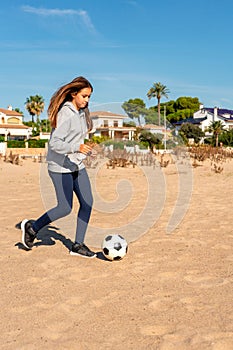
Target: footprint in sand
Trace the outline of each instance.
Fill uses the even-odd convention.
[[[175,330],[170,326],[164,325],[148,325],[146,326],[141,327],[140,332],[142,335],[151,336],[161,336],[163,335],[171,332]]]
[[[160,347],[160,350],[190,350],[190,340],[195,336],[195,332],[191,330],[186,330],[182,329],[180,330],[170,334],[166,334],[163,336],[163,340]],[[201,349],[201,348],[202,347],[198,348]]]
[[[175,306],[174,305],[175,302],[173,298],[169,299],[168,298],[164,298],[162,299],[158,299],[153,301],[149,303],[148,307],[154,309],[152,310],[165,311],[171,309]]]
[[[180,276],[180,272],[172,271],[164,271],[166,272],[162,272],[157,275],[157,276],[163,280],[170,279],[168,280],[172,279],[176,279]]]
[[[231,250],[232,248],[232,246],[230,245],[218,243],[219,244],[217,244],[213,246],[212,245],[212,249],[216,249]]]
[[[59,260],[55,258],[46,258],[40,265],[40,269],[41,267],[45,269],[56,267],[56,268],[63,267],[66,263],[66,261]]]
[[[201,304],[200,303],[199,299],[196,297],[184,297],[186,298],[181,298],[180,301],[186,309],[189,312],[193,313],[199,310],[202,311],[204,307],[205,309],[206,310],[211,310],[212,306],[207,303],[205,305]]]
[[[184,277],[184,280],[193,284],[197,284],[199,286],[197,287],[208,288],[215,286],[220,286],[228,283],[230,282],[226,279],[217,277],[209,276],[210,275],[202,276],[198,276],[188,275]]]
[[[65,322],[63,321],[56,321],[55,323],[51,322],[51,323],[48,322],[45,328],[44,328],[40,330],[41,335],[41,339],[42,338],[48,339],[54,341],[58,341],[59,339],[63,339],[66,332],[67,330],[67,333],[69,329],[67,326],[65,329]]]
[[[233,348],[233,332],[214,332],[212,333],[211,333],[203,335],[203,339],[211,343],[211,350],[232,350]]]

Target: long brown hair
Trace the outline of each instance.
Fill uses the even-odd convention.
[[[50,103],[48,109],[48,115],[52,128],[56,128],[57,122],[57,115],[63,104],[67,101],[72,101],[72,98],[71,94],[76,93],[78,92],[84,88],[90,88],[92,93],[93,92],[93,88],[90,82],[85,78],[81,76],[72,80],[71,82],[64,85],[59,88],[53,95],[50,101]],[[88,106],[82,110],[86,113],[85,114],[88,130],[90,131],[91,130],[93,126],[89,111]]]

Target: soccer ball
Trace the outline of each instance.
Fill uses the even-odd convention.
[[[126,254],[128,249],[128,245],[126,240],[120,235],[116,234],[112,234],[114,235],[109,235],[105,237],[102,243],[102,250],[105,257],[109,260],[121,260]]]

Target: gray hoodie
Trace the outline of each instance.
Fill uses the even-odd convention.
[[[68,173],[76,171],[80,169],[84,168],[83,160],[87,157],[79,151],[80,144],[83,144],[88,131],[87,128],[86,120],[84,111],[80,110],[81,111],[76,110],[72,102],[65,102],[64,104],[58,113],[57,118],[57,127],[52,130],[50,139],[48,147],[47,160],[48,166],[48,170],[55,172],[64,173]]]

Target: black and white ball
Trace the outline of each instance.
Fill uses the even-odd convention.
[[[112,234],[114,235],[109,235],[105,237],[102,243],[102,250],[104,255],[107,259],[112,261],[115,260],[120,260],[127,254],[128,246],[127,242],[122,236],[117,234]]]

